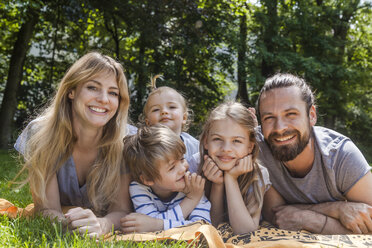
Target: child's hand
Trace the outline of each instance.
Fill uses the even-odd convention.
[[[253,170],[252,155],[248,155],[238,160],[236,165],[228,171],[224,172],[227,174],[235,179],[236,179],[241,175],[251,172]]]
[[[185,175],[185,183],[186,185],[184,193],[188,196],[187,197],[196,201],[199,202],[204,193],[204,191],[205,179],[200,175],[195,174],[197,173],[193,173],[191,174],[188,170]]]
[[[209,156],[205,155],[204,157],[205,161],[203,166],[202,169],[204,176],[210,181],[216,184],[223,184],[223,172],[218,167],[215,163]]]
[[[151,232],[156,231],[163,230],[163,220],[151,217],[144,214],[138,213],[131,213],[120,219],[121,229],[124,233],[143,232]]]

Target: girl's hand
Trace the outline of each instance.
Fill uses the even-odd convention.
[[[204,156],[205,161],[202,168],[203,173],[206,178],[213,183],[218,184],[223,184],[224,180],[223,178],[223,174],[222,170],[220,170],[213,160],[207,155]]]
[[[93,212],[89,209],[85,209],[78,207],[77,208],[73,208],[69,210],[68,211],[65,215],[67,223],[69,230],[77,231],[81,234],[84,235],[86,232],[88,236],[97,238],[102,235],[104,234],[99,220]]]
[[[204,193],[205,180],[202,176],[195,174],[197,173],[193,173],[191,174],[188,170],[185,175],[185,184],[186,184],[184,193],[188,196],[187,197],[198,202],[199,202]]]
[[[236,165],[228,171],[226,171],[226,175],[227,174],[235,179],[236,179],[241,175],[251,172],[253,170],[252,155],[248,155],[238,160]]]

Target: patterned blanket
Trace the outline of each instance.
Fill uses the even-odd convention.
[[[279,229],[272,226],[267,223],[262,223],[258,230],[244,235],[233,235],[231,227],[226,223],[220,225],[216,228],[204,222],[196,222],[189,225],[158,232],[125,234],[117,232],[105,236],[105,240],[111,241],[114,240],[129,240],[141,242],[148,240],[182,240],[191,244],[196,244],[209,247],[224,247],[228,248],[233,247],[297,247],[372,247],[372,235],[320,235],[314,234],[304,231],[298,232]],[[23,209],[15,206],[5,199],[0,199],[0,214],[4,214],[12,218],[19,216],[28,217],[33,215],[33,203]]]

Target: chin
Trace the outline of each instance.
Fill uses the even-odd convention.
[[[219,169],[223,171],[227,171],[233,168],[234,167],[234,163],[230,164],[218,164]]]

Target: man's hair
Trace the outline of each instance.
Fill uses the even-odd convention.
[[[266,80],[264,85],[261,90],[256,104],[258,116],[260,117],[260,101],[262,94],[268,91],[279,88],[285,88],[294,86],[299,88],[301,93],[301,97],[304,102],[306,103],[307,107],[307,114],[309,113],[311,106],[315,105],[315,98],[313,93],[310,87],[303,78],[301,78],[292,74],[286,74],[278,73],[271,77],[270,77]]]
[[[166,162],[172,159],[182,158],[186,151],[186,147],[180,137],[169,128],[166,126],[158,124],[150,127],[144,126],[139,128],[137,133],[133,135],[124,137],[124,142],[123,157],[126,165],[129,169],[133,180],[134,180],[142,184],[141,175],[143,180],[149,180],[153,181],[161,178],[158,166],[160,162]]]

